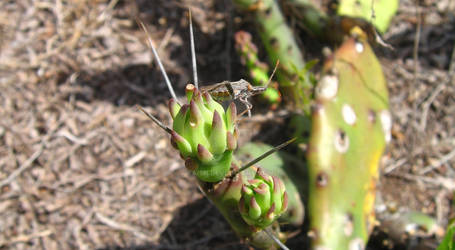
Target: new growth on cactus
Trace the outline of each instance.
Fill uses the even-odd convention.
[[[220,104],[214,101],[210,95],[206,92],[202,93],[192,84],[187,84],[186,91],[189,103],[181,106],[172,98],[169,102],[169,111],[173,119],[173,129],[171,135],[172,144],[180,151],[182,157],[185,161],[185,165],[189,170],[194,171],[196,175],[200,180],[208,182],[216,182],[220,181],[226,176],[230,169],[233,151],[237,146],[237,141],[235,127],[235,122],[237,114],[235,104],[231,103],[226,112]]]
[[[266,228],[278,217],[286,210],[288,201],[287,193],[285,191],[285,187],[282,181],[277,177],[268,175],[260,168],[258,168],[255,177],[242,185],[242,196],[239,203],[240,214],[247,224],[251,225],[257,230]]]
[[[173,98],[169,100],[168,106],[173,122],[172,129],[166,126],[153,116],[140,107],[138,108],[143,112],[165,131],[171,135],[171,143],[179,152],[182,159],[184,159],[186,168],[194,173],[202,190],[217,207],[238,235],[243,239],[257,247],[269,249],[281,244],[281,240],[285,238],[280,232],[279,226],[274,228],[270,226],[285,210],[287,206],[287,197],[284,184],[278,177],[272,177],[259,170],[253,180],[249,180],[242,171],[294,141],[294,138],[268,151],[259,157],[240,168],[233,164],[233,152],[237,147],[237,132],[236,128],[237,110],[233,101],[226,110],[215,100],[211,93],[197,86],[197,75],[194,79],[196,86],[189,84],[185,88],[187,100],[186,104],[181,104],[177,99],[151,39],[144,24],[139,22],[148,35],[149,43],[169,88]],[[226,85],[225,88],[231,88],[230,94],[233,99],[245,99],[259,92],[263,92],[265,87],[253,87],[249,85],[244,86],[237,86]],[[249,215],[242,216],[238,206],[241,199],[261,208],[259,214],[254,212],[254,208],[248,208],[242,205],[242,211],[250,211]],[[192,42],[192,58],[195,63],[194,41]],[[197,74],[196,66],[193,64],[193,73]],[[189,30],[192,38],[192,29]]]

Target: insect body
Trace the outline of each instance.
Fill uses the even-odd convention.
[[[201,87],[201,91],[207,91],[215,100],[220,101],[233,100],[237,99],[241,101],[246,107],[248,112],[248,116],[251,117],[251,112],[252,104],[248,100],[249,97],[259,94],[265,91],[268,88],[264,86],[252,86],[250,83],[243,79],[239,79],[241,80],[234,82],[224,81],[220,83],[214,84],[209,86]]]

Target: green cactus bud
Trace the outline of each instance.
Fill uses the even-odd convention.
[[[284,186],[280,179],[276,177],[273,177],[267,174],[258,167],[255,177],[242,186],[242,196],[239,202],[239,210],[242,217],[246,223],[254,227],[258,230],[262,230],[268,226],[286,210],[288,201]]]
[[[174,119],[178,113],[180,111],[181,107],[175,100],[176,99],[171,98],[168,103],[169,112],[170,112],[172,118]]]
[[[172,131],[171,136],[171,138],[173,141],[177,146],[180,152],[185,156],[189,156],[192,152],[191,146],[187,140],[174,131]]]
[[[213,98],[207,93],[202,93],[192,85],[188,84],[186,88],[186,92],[189,104],[184,104],[181,107],[172,100],[169,103],[169,110],[174,120],[173,127],[173,141],[186,161],[187,168],[194,170],[196,175],[201,181],[210,182],[217,182],[222,180],[227,174],[231,166],[232,156],[232,152],[237,146],[235,131],[235,123],[236,109],[234,104],[231,105],[226,113],[221,105],[213,100]],[[191,157],[191,161],[186,159]]]
[[[227,141],[226,134],[226,127],[219,114],[216,110],[213,115],[212,128],[212,130],[209,139],[211,146],[212,151],[216,154],[218,154],[226,150]]]
[[[237,116],[237,112],[236,107],[234,103],[235,102],[231,102],[231,103],[228,108],[226,114],[226,118],[227,130],[231,130],[234,128],[230,125],[235,125],[236,120]]]
[[[192,84],[187,84],[185,90],[186,95],[188,102],[190,102],[193,96],[194,90],[196,89],[194,85]]]
[[[213,160],[213,156],[205,147],[200,144],[198,144],[197,149],[197,155],[200,160],[204,163],[211,162],[209,161]]]
[[[177,114],[173,119],[173,130],[179,132],[177,133],[182,133],[184,129],[186,118],[189,107],[190,106],[186,104],[182,106]]]
[[[227,146],[228,150],[235,150],[237,146],[237,141],[233,134],[229,131],[227,133]]]
[[[190,121],[189,125],[193,127],[195,127],[203,122],[203,119],[202,114],[199,108],[194,101],[195,100],[191,100],[190,105]]]

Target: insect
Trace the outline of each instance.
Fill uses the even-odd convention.
[[[265,86],[255,86],[251,85],[247,80],[241,79],[235,82],[225,81],[207,86],[204,86],[199,89],[202,91],[207,91],[215,100],[219,101],[234,100],[239,99],[246,107],[246,111],[248,112],[248,116],[251,117],[251,113],[252,105],[248,100],[248,98],[262,93],[267,89],[270,82],[273,77],[276,70],[279,64],[278,60],[273,72]]]
[[[253,106],[248,100],[249,97],[254,96],[263,92],[267,89],[272,79],[279,64],[278,60],[276,65],[266,85],[264,86],[253,86],[247,81],[243,79],[233,82],[229,81],[225,81],[211,85],[202,87],[199,89],[202,91],[206,91],[217,101],[238,100],[246,106],[246,112],[248,112],[248,117],[251,117],[251,110]],[[140,25],[147,35],[149,44],[156,59],[172,97],[176,100],[178,100],[173,89],[171,84],[154,45],[150,37],[151,37],[145,25],[137,18],[136,22]],[[196,58],[192,25],[191,12],[189,12],[191,50],[194,84],[198,89],[198,80],[197,73]]]

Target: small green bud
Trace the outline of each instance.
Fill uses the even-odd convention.
[[[237,141],[233,134],[229,131],[228,130],[226,138],[227,142],[227,149],[232,151],[236,149],[237,147]]]
[[[175,100],[176,99],[171,98],[168,103],[169,112],[170,112],[172,118],[174,119],[178,113],[181,107]]]
[[[211,151],[215,154],[219,154],[226,150],[227,141],[226,134],[226,129],[225,124],[221,118],[219,113],[215,110],[213,115],[212,128],[209,139],[211,146]]]
[[[195,102],[194,100],[191,100],[190,105],[190,120],[189,124],[191,127],[195,127],[199,125],[203,122],[203,119],[202,114]]]
[[[205,147],[200,144],[198,144],[197,149],[197,155],[199,159],[200,160],[204,163],[211,162],[209,161],[213,160],[213,156]]]
[[[231,103],[228,108],[226,114],[226,118],[227,130],[230,131],[234,128],[237,116],[237,112],[236,107],[234,103],[235,102],[231,102]]]
[[[174,131],[172,131],[171,135],[171,139],[174,141],[182,155],[186,157],[187,156],[191,155],[192,151],[190,143],[184,138]]]
[[[242,217],[246,223],[258,229],[263,229],[270,225],[270,224],[284,212],[287,207],[288,200],[284,185],[280,179],[274,176],[270,176],[258,168],[254,179],[250,180],[245,184],[243,186],[241,190],[241,199],[239,203],[239,210]]]
[[[180,107],[175,100],[169,100],[169,110],[174,120],[173,125],[172,142],[178,149],[185,160],[188,169],[194,169],[195,173],[199,180],[207,182],[219,182],[228,174],[232,161],[232,152],[237,146],[237,137],[235,127],[236,109],[235,104],[231,104],[226,113],[222,106],[218,103],[206,92],[201,93],[194,85],[188,84],[185,89],[189,104],[185,104]]]
[[[194,85],[192,84],[187,84],[185,90],[186,96],[189,103],[192,99],[195,88],[196,89]]]

